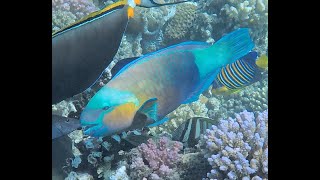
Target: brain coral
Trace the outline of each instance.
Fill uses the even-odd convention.
[[[165,26],[164,35],[165,39],[167,43],[170,42],[170,44],[183,40],[183,38],[185,38],[193,24],[197,16],[197,4],[195,3],[191,3],[187,2],[189,3],[184,3],[177,5],[176,10],[175,16],[170,20],[168,22],[166,28]]]

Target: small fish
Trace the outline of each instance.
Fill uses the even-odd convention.
[[[75,130],[80,129],[81,129],[81,125],[79,120],[77,119],[64,117],[56,115],[52,115],[52,140],[60,137],[70,133]]]
[[[85,129],[84,133],[93,137],[108,136],[134,129],[140,129],[146,126],[149,127],[156,126],[167,121],[166,115],[176,109],[178,106],[196,101],[201,93],[209,87],[220,71],[222,67],[234,62],[241,57],[249,53],[255,45],[249,35],[249,29],[245,28],[241,28],[224,36],[218,41],[212,45],[202,42],[187,42],[175,45],[143,56],[131,62],[124,67],[103,87],[93,96],[81,114],[80,121],[82,125]],[[139,119],[134,117],[140,116]]]
[[[245,56],[241,58],[233,63],[229,64],[225,67],[223,67],[217,77],[212,84],[212,88],[211,92],[214,94],[230,94],[238,92],[243,88],[256,82],[261,79],[261,73],[267,68],[268,64],[268,59],[266,55],[261,55],[263,56],[258,57],[258,52],[252,51]]]
[[[210,128],[213,125],[217,125],[219,121],[210,118],[202,117],[194,117],[189,119],[183,123],[176,129],[174,131],[172,135],[172,139],[176,141],[179,141],[183,143],[185,147],[191,147],[195,146],[198,142],[200,135],[205,133],[206,129]]]

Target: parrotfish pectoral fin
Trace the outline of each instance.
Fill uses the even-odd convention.
[[[169,120],[170,119],[166,117],[161,120],[157,121],[154,123],[147,126],[148,127],[154,127],[162,124]]]
[[[147,100],[140,108],[138,111],[140,113],[141,113],[145,114],[148,118],[153,120],[155,121],[159,120],[157,118],[157,106],[158,106],[157,102],[157,98],[154,98]]]

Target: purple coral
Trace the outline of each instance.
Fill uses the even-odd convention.
[[[267,178],[268,174],[268,112],[267,110],[257,114],[255,119],[254,113],[245,111],[235,115],[235,119],[229,118],[226,120],[221,120],[218,126],[213,125],[211,129],[208,129],[201,142],[206,145],[206,153],[205,157],[208,158],[208,161],[212,168],[211,172],[207,173],[207,177],[211,179],[249,179],[256,177]]]
[[[53,31],[56,31],[69,25],[92,12],[93,12],[99,9],[93,4],[92,0],[52,0],[52,25]]]
[[[52,10],[54,11],[59,10],[68,11],[74,14],[77,18],[81,18],[86,15],[87,15],[92,12],[98,10],[98,9],[93,3],[91,0],[52,0]]]
[[[130,166],[131,172],[131,177],[136,177],[137,179],[141,179],[146,178],[156,180],[171,179],[175,179],[179,178],[179,174],[174,170],[182,155],[178,153],[182,150],[183,146],[181,142],[172,141],[165,137],[161,137],[158,143],[151,139],[148,140],[146,144],[144,143],[137,147],[138,151],[133,153],[135,157],[132,158],[132,162]],[[147,162],[147,164],[144,163]]]

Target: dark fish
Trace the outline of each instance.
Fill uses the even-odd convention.
[[[210,128],[212,125],[216,125],[218,124],[218,120],[210,119],[212,118],[200,117],[194,117],[189,119],[180,125],[172,134],[172,139],[176,141],[179,141],[183,143],[185,147],[191,147],[195,146],[198,142],[200,137],[200,135],[205,133],[206,129]]]
[[[109,65],[117,51],[128,22],[128,6],[121,4],[117,6],[107,7],[91,14],[87,17],[62,30],[55,33],[52,37],[52,103],[54,104],[82,92],[91,86],[98,78],[107,66]]]
[[[66,165],[66,159],[68,158],[72,158],[74,157],[72,151],[72,140],[67,136],[63,136],[56,139],[52,140],[52,179],[55,180],[63,180],[66,176],[66,172],[65,174],[62,168]]]
[[[77,119],[64,117],[56,115],[52,115],[52,139],[55,139],[70,133],[75,130],[80,129],[81,129],[80,121]]]
[[[52,35],[52,105],[70,97],[71,97],[84,91],[93,85],[113,59],[119,47],[123,35],[126,29],[129,19],[134,16],[134,7],[137,6],[147,7],[147,8],[181,3],[186,1],[179,1],[171,3],[160,2],[153,0],[121,0],[98,11],[92,13],[84,18],[57,32]]]
[[[181,3],[187,2],[189,1],[183,0],[175,0],[174,2],[168,3],[162,0],[140,0],[140,4],[138,3],[137,5],[141,7],[155,7],[160,6],[171,5]]]

